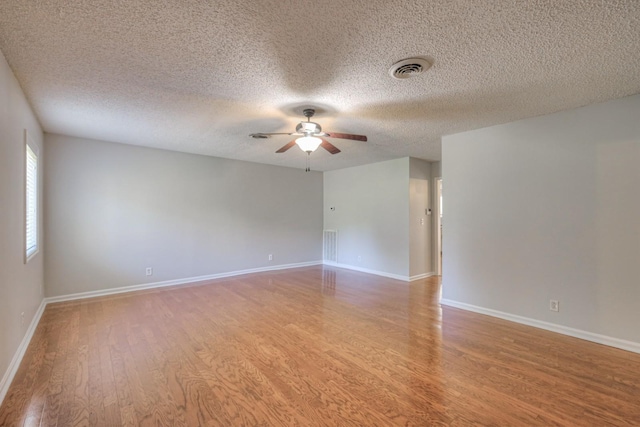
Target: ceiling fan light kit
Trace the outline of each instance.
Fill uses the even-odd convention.
[[[296,143],[302,151],[310,153],[316,150],[322,143],[322,139],[316,137],[310,136],[305,136],[296,139]]]

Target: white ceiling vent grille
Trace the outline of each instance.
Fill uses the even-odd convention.
[[[405,79],[417,76],[421,74],[427,70],[431,67],[431,63],[423,58],[409,58],[400,61],[396,63],[389,69],[389,73],[393,78],[398,79]]]

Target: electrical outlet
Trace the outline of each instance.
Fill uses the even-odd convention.
[[[273,260],[273,254],[269,254],[268,256],[268,260],[271,261]]]
[[[362,261],[362,258],[359,254],[357,257],[357,261],[360,262]]]
[[[549,307],[550,310],[552,311],[559,312],[559,301],[557,300],[550,300]]]
[[[25,317],[24,319],[25,313],[23,312],[21,312],[21,325],[24,326],[25,322]]]
[[[147,267],[146,270],[146,276],[152,276],[153,274],[153,268],[151,267]]]

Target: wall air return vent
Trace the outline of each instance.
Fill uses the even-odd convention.
[[[337,230],[323,230],[323,260],[330,262],[337,263],[338,259],[338,235]]]
[[[405,79],[417,76],[421,74],[427,70],[431,67],[431,63],[425,59],[421,58],[409,58],[400,61],[396,63],[389,69],[389,73],[393,78],[398,79]]]

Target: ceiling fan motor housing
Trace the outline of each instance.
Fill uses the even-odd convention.
[[[321,133],[321,128],[319,124],[312,122],[300,122],[296,127],[296,132],[306,134],[314,134]]]

